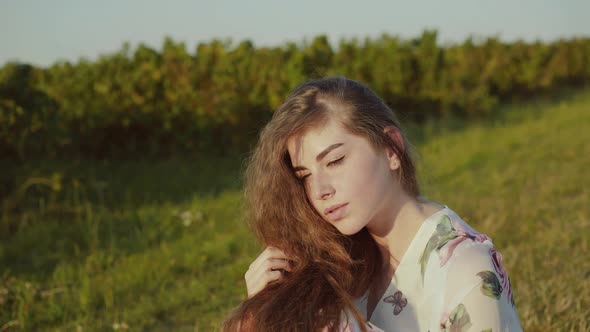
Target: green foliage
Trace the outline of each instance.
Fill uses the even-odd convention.
[[[251,145],[256,134],[293,87],[307,79],[327,75],[344,75],[367,83],[406,119],[422,121],[435,117],[448,116],[476,117],[492,111],[499,103],[553,92],[566,86],[587,84],[590,80],[590,38],[577,38],[546,43],[504,42],[495,37],[479,40],[468,39],[459,45],[439,45],[436,31],[425,31],[417,39],[403,40],[385,34],[377,38],[340,40],[335,49],[324,34],[299,44],[290,43],[274,48],[256,47],[248,40],[236,44],[219,40],[199,44],[191,55],[184,45],[166,37],[159,52],[142,44],[133,50],[126,43],[119,52],[103,56],[94,62],[81,60],[77,63],[60,62],[44,69],[22,64],[7,64],[0,69],[0,155],[24,161],[33,156],[82,156],[98,158],[112,157],[161,156],[187,153],[198,155],[204,152],[222,154],[243,151]]]

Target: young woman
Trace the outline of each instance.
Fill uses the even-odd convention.
[[[508,277],[489,237],[472,229],[451,208],[426,200],[420,196],[410,145],[391,109],[365,85],[347,78],[336,77],[310,81],[296,88],[262,131],[246,172],[245,193],[252,229],[267,247],[251,265],[245,276],[249,296],[225,321],[223,330],[286,331],[488,331],[521,331]]]

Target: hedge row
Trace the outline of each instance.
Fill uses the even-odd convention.
[[[141,44],[133,50],[126,43],[118,53],[101,56],[97,61],[80,60],[76,63],[59,62],[45,69],[18,63],[9,63],[0,68],[0,157],[23,159],[36,156],[79,155],[96,157],[149,155],[162,155],[181,152],[196,153],[203,151],[235,151],[249,145],[259,129],[294,86],[310,78],[328,75],[344,75],[367,83],[405,118],[420,121],[430,117],[450,115],[475,116],[491,111],[498,103],[508,100],[549,93],[563,86],[582,85],[590,82],[590,38],[577,38],[546,43],[516,41],[509,44],[493,37],[482,40],[469,39],[460,44],[439,45],[436,31],[426,31],[418,38],[406,40],[387,35],[377,38],[339,40],[337,47],[332,47],[326,36],[319,36],[308,42],[287,44],[272,48],[256,47],[248,40],[235,45],[218,40],[199,44],[193,54],[187,52],[185,45],[166,38],[160,52]]]

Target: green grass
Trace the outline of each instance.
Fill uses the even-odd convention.
[[[78,161],[32,162],[18,168],[2,163],[2,182],[13,194],[3,198],[0,226],[0,330],[17,331],[161,331],[214,331],[226,313],[245,296],[244,271],[261,249],[247,229],[241,216],[240,160],[200,160],[193,158],[179,158],[171,160],[103,162]],[[529,331],[590,331],[590,261],[588,256],[590,233],[590,90],[554,101],[543,101],[505,107],[500,114],[475,124],[433,123],[419,130],[411,130],[420,157],[419,166],[424,194],[451,207],[476,228],[491,236],[502,255],[514,288],[516,303],[524,330]]]

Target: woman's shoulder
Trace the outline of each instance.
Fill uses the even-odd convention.
[[[425,247],[421,260],[423,274],[430,272],[438,275],[442,272],[453,273],[457,271],[464,273],[468,273],[478,270],[494,267],[494,260],[501,260],[501,256],[496,251],[491,238],[485,234],[476,230],[463,220],[459,215],[449,208],[445,206],[444,210],[439,213],[435,221],[436,225]],[[428,262],[433,259],[436,262]]]
[[[427,256],[432,262],[423,267],[424,280],[438,279],[438,282],[433,282],[440,288],[442,279],[444,279],[445,288],[449,288],[449,284],[456,284],[456,288],[460,287],[464,288],[475,287],[484,283],[500,284],[505,287],[509,287],[509,280],[502,263],[502,256],[495,248],[491,238],[485,234],[477,231],[464,221],[459,215],[445,206],[445,211],[438,218],[436,226],[427,244],[422,259]]]
[[[475,229],[461,218],[457,213],[449,209],[448,218],[450,222],[452,229],[450,233],[450,241],[441,247],[443,254],[447,259],[452,260],[451,264],[457,264],[464,263],[473,265],[478,262],[486,265],[496,251],[491,237]]]

